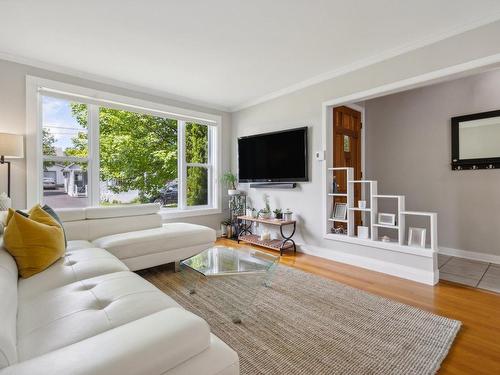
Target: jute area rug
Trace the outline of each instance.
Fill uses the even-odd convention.
[[[144,277],[175,300],[186,309],[204,318],[211,327],[212,332],[234,349],[239,354],[241,374],[247,375],[262,374],[434,374],[447,354],[460,327],[460,322],[443,317],[403,304],[380,297],[348,286],[291,268],[279,265],[276,270],[270,287],[255,285],[249,287],[244,278],[228,277],[211,278],[196,285],[196,294],[190,294],[182,275],[164,267],[159,267],[139,272]],[[245,301],[254,300],[253,304],[245,310],[241,324],[234,324],[228,313],[228,306],[246,306]]]

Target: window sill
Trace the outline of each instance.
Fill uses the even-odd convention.
[[[176,210],[165,208],[160,209],[160,214],[163,220],[170,220],[180,218],[203,216],[218,214],[222,213],[222,210],[218,208],[205,208],[186,210]]]

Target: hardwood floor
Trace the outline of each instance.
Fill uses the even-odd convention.
[[[281,257],[280,263],[289,266],[327,278],[382,296],[429,311],[434,313],[461,321],[463,325],[447,357],[442,364],[439,374],[500,374],[500,294],[480,290],[448,282],[441,282],[433,287],[360,268],[305,254],[288,252]],[[219,239],[216,244],[234,247],[253,247],[279,256],[278,252],[244,244],[239,245],[233,241],[224,239]]]

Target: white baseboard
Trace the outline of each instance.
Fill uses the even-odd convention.
[[[438,252],[440,254],[457,257],[484,262],[500,264],[500,255],[489,254],[485,253],[474,252],[466,250],[457,249],[445,247],[440,246]]]
[[[351,265],[379,272],[429,285],[434,285],[438,283],[439,279],[439,271],[437,270],[433,272],[402,265],[356,255],[338,251],[328,248],[324,248],[306,244],[298,244],[297,251],[307,254],[316,256]]]

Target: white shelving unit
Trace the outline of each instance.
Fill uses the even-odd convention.
[[[354,203],[354,193],[352,184],[347,183],[347,193],[328,193],[328,196],[332,198],[328,200],[328,205],[333,209],[333,197],[345,197],[346,199],[347,207],[352,207]],[[347,214],[347,220],[332,219],[330,214],[329,222],[340,222],[346,224],[348,235],[354,235],[354,225],[353,227],[354,219],[354,213],[348,209]],[[353,168],[345,167],[339,167],[337,168],[328,168],[329,173],[333,174],[336,171],[341,171],[346,174],[346,181],[352,180],[354,175],[353,172]],[[333,177],[331,180],[330,187],[332,187]]]
[[[376,235],[374,240],[378,240],[378,228],[384,228],[393,229],[397,231],[398,239],[398,244],[402,246],[404,245],[405,233],[405,217],[400,214],[405,208],[405,196],[401,195],[387,195],[377,194],[372,196],[372,200],[379,201],[377,200],[382,199],[397,200],[397,212],[394,213],[397,219],[397,222],[395,226],[383,224],[378,223],[378,213],[375,221],[373,222],[372,226],[374,226],[374,231]]]
[[[333,197],[345,197],[348,209],[346,220],[332,219],[330,214],[328,221],[329,223],[341,222],[347,224],[347,235],[326,233],[326,238],[348,242],[353,242],[369,246],[373,246],[396,251],[427,256],[431,256],[438,250],[437,233],[437,213],[431,212],[410,211],[406,210],[405,203],[405,196],[401,195],[390,195],[378,194],[377,181],[371,180],[353,180],[354,173],[353,168],[347,167],[340,167],[336,168],[327,168],[327,174],[332,187],[333,175],[336,171],[345,171],[347,179],[347,193],[328,193],[328,197],[332,199],[327,199],[330,211],[333,208]],[[424,216],[429,218],[430,238],[431,240],[430,247],[422,248],[405,245],[406,219],[407,216]],[[382,224],[378,222],[378,201],[381,199],[397,200],[397,212],[393,212],[397,219],[396,225]],[[355,236],[355,229],[354,212],[370,213],[370,239],[360,239]],[[369,195],[364,199],[371,204],[368,208],[362,208],[356,207],[354,200],[354,188],[355,184],[369,184]],[[379,238],[378,232],[379,228],[383,228],[393,230],[397,233],[397,241],[389,242],[382,242]]]
[[[435,251],[439,250],[438,249],[437,228],[437,213],[431,212],[408,211],[401,210],[400,213],[400,217],[402,217],[404,222],[404,217],[408,215],[419,216],[424,216],[429,218],[430,234],[430,248]]]

